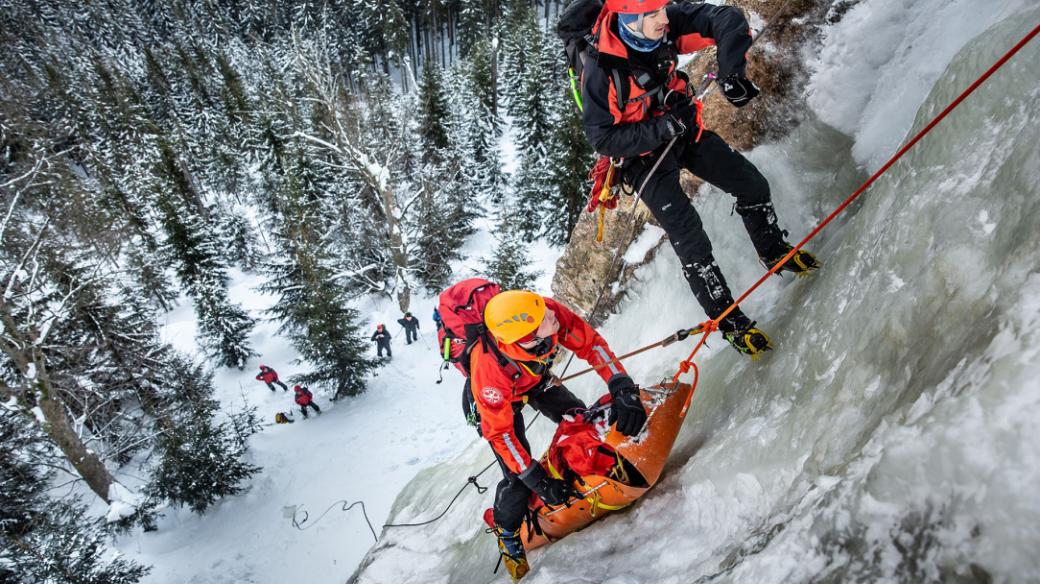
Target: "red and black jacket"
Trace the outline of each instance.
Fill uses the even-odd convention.
[[[482,344],[477,343],[472,350],[470,370],[471,378],[470,389],[480,416],[482,435],[513,473],[520,474],[532,464],[532,455],[514,434],[515,418],[519,409],[513,405],[526,403],[526,394],[531,390],[542,386],[549,374],[551,359],[540,362],[518,345],[497,344],[497,349],[508,358],[510,364],[505,365],[494,355],[486,351]],[[576,356],[595,367],[609,363],[596,371],[606,383],[616,375],[628,375],[621,363],[611,363],[616,358],[606,342],[584,319],[553,299],[545,298],[546,309],[553,311],[560,324],[560,330],[554,337],[555,343],[574,352]]]
[[[295,394],[295,403],[302,406],[307,405],[311,403],[313,399],[312,393],[306,388],[302,388],[298,389],[294,388]]]
[[[278,375],[275,370],[268,367],[261,367],[261,373],[256,376],[256,379],[262,381],[266,383],[273,383],[278,381]]]
[[[687,83],[682,76],[676,75],[677,55],[696,52],[713,44],[718,44],[718,75],[721,80],[735,73],[743,74],[746,66],[746,53],[752,42],[749,26],[742,12],[737,7],[683,2],[666,8],[669,24],[669,30],[660,46],[652,52],[643,54],[628,48],[619,37],[616,13],[605,12],[594,27],[593,34],[596,39],[596,60],[585,69],[582,94],[584,103],[583,124],[588,141],[599,154],[611,157],[636,157],[653,151],[671,138],[662,101],[668,90],[685,91]]]

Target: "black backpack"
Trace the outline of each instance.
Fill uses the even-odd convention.
[[[592,33],[592,29],[596,22],[603,7],[603,0],[573,0],[563,12],[557,25],[557,35],[563,41],[573,95],[579,108],[583,110],[583,104],[581,96],[583,92],[582,82],[585,65],[588,59],[595,58],[595,49],[597,40]]]

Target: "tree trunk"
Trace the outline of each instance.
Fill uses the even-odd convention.
[[[26,332],[19,330],[6,306],[0,303],[0,315],[9,341],[1,343],[3,351],[11,358],[23,379],[29,380],[28,390],[34,390],[34,396],[25,395],[25,389],[16,393],[5,387],[4,393],[10,393],[16,397],[24,412],[40,425],[44,431],[55,443],[92,490],[107,503],[111,503],[109,489],[114,480],[102,461],[88,449],[74,429],[63,401],[58,397],[52,384],[42,355],[35,348],[37,333],[34,328]],[[44,419],[41,423],[30,410],[30,397],[34,397]]]
[[[204,218],[209,217],[209,210],[204,202],[198,182],[184,160],[179,156],[175,155],[176,165],[189,192],[183,194],[187,203],[200,214]]]
[[[399,307],[402,313],[409,311],[410,301],[410,295],[411,291],[406,279],[402,278],[403,287],[399,290],[397,299]]]
[[[437,40],[439,44],[440,51],[441,65],[442,68],[446,68],[449,63],[446,50],[446,41],[447,35],[446,26],[443,22],[439,22],[437,29]]]
[[[397,274],[398,291],[397,300],[402,312],[407,312],[410,304],[410,286],[407,278],[408,258],[405,248],[400,223],[397,217],[397,208],[392,189],[388,188],[378,189],[382,200],[384,213],[390,238],[391,257]]]
[[[45,420],[42,426],[47,435],[53,440],[90,488],[94,492],[107,503],[111,502],[109,495],[109,489],[114,480],[102,461],[94,453],[87,449],[74,429],[66,411],[64,403],[53,395],[53,388],[46,387],[50,383],[41,378],[40,383],[38,404]]]

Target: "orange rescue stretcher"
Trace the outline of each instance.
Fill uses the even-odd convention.
[[[574,497],[565,505],[550,507],[532,496],[530,520],[524,522],[521,532],[522,540],[528,551],[556,540],[585,527],[606,514],[627,507],[649,490],[658,480],[683,422],[682,409],[693,389],[691,385],[678,383],[641,389],[641,399],[648,413],[647,425],[637,440],[623,435],[611,428],[604,441],[616,451],[618,462],[608,476],[586,475],[572,482],[579,495]],[[549,465],[551,473],[559,477],[560,473]]]

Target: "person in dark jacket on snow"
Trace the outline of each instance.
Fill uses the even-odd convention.
[[[433,310],[432,319],[434,321],[436,330],[439,331],[443,325],[443,321],[441,316],[436,306]]]
[[[717,45],[718,80],[726,100],[741,108],[759,94],[759,88],[746,77],[746,55],[752,43],[749,24],[738,7],[685,2],[669,5],[667,0],[606,0],[592,33],[599,40],[584,74],[583,128],[590,143],[599,154],[621,160],[621,178],[637,190],[645,184],[642,199],[669,237],[694,295],[709,317],[715,320],[734,300],[716,260],[699,215],[680,186],[680,169],[685,169],[736,198],[735,211],[739,214],[760,259],[771,268],[792,249],[777,221],[768,182],[754,165],[717,135],[703,127],[700,114],[701,104],[692,96],[686,75],[677,70],[677,55],[695,52],[713,44]],[[738,307],[719,323],[726,340],[740,352],[753,355],[772,348],[768,337]],[[799,251],[780,269],[801,274],[819,268],[819,262],[807,251]]]
[[[296,384],[293,389],[295,394],[295,403],[300,406],[300,409],[305,419],[308,417],[307,408],[310,407],[319,415],[321,414],[321,410],[313,400],[313,395],[307,388]]]
[[[410,312],[406,312],[403,318],[397,321],[403,328],[406,334],[406,344],[410,344],[414,341],[418,340],[419,321]]]
[[[381,358],[384,350],[386,351],[388,358],[392,358],[392,353],[390,345],[391,339],[392,338],[390,334],[383,324],[378,324],[376,330],[370,339],[376,342],[377,350],[377,356]]]
[[[273,392],[275,392],[274,383],[282,387],[283,391],[288,391],[288,387],[284,383],[279,380],[277,372],[268,366],[261,364],[259,367],[261,372],[256,377],[257,380],[265,382],[268,388]]]

